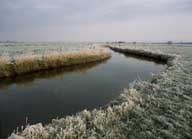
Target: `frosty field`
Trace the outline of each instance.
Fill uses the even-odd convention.
[[[21,74],[6,78],[1,78],[0,87],[0,128],[0,138],[6,137],[11,134],[14,130],[17,132],[23,130],[26,126],[26,124],[35,124],[39,122],[46,124],[50,123],[52,119],[57,117],[61,118],[65,116],[74,114],[85,109],[92,110],[108,104],[112,100],[116,99],[119,95],[122,89],[137,78],[146,80],[151,78],[151,73],[158,73],[165,69],[166,66],[161,63],[150,61],[147,59],[141,59],[114,52],[107,48],[102,47],[98,47],[98,44],[92,44],[91,47],[86,45],[82,48],[75,52],[68,51],[79,46],[74,45],[70,46],[70,49],[61,52],[55,49],[54,53],[58,54],[59,58],[58,62],[55,62],[56,57],[52,58],[53,53],[48,49],[55,48],[53,44],[48,48],[45,44],[41,44],[44,49],[43,51],[50,51],[47,53],[35,53],[31,54],[30,52],[40,47],[36,44],[35,46],[31,45],[19,47],[18,45],[16,50],[14,46],[4,46],[8,49],[17,54],[14,57],[15,62],[14,66],[17,65],[18,57],[28,61],[28,54],[30,54],[30,58],[33,63],[26,62],[25,66],[22,66],[25,71],[32,65],[32,69],[34,69],[34,63],[38,65],[39,61],[31,59],[31,55],[45,58],[44,57],[48,54],[49,62],[51,55],[52,62],[48,65],[53,66],[54,63],[58,63],[54,69],[42,70],[31,73]],[[66,55],[70,54],[70,56],[82,54],[82,52],[84,57],[90,61],[91,59],[90,55],[96,53],[99,61],[72,66],[62,67],[58,67],[63,60],[66,59]],[[14,51],[16,51],[25,49],[25,47],[30,47],[30,51],[26,52],[26,54],[19,54]],[[102,59],[106,57],[109,51],[112,58],[103,60]],[[78,58],[79,61],[82,57],[78,57],[74,56],[73,58]],[[45,59],[41,62],[45,63]],[[72,59],[70,57],[70,64]]]
[[[192,17],[192,0],[78,0],[74,1],[68,0],[0,0],[0,139],[192,139]]]
[[[192,134],[192,73],[192,47],[179,47],[171,45],[167,46],[162,46],[155,45],[151,46],[136,46],[132,47],[128,46],[121,46],[120,49],[128,48],[145,52],[152,52],[152,54],[161,54],[168,57],[175,57],[172,59],[167,61],[168,66],[166,70],[159,74],[155,75],[148,81],[137,80],[125,89],[120,96],[103,108],[90,111],[85,110],[73,116],[68,116],[64,118],[52,120],[52,123],[46,125],[38,124],[29,126],[21,132],[20,131],[8,138],[25,138],[29,139],[36,138],[46,139],[55,138],[64,138],[68,139],[79,138],[91,138],[89,139],[98,138],[117,138],[121,139],[125,138],[172,138],[176,139],[183,138],[191,138]],[[114,47],[120,47],[115,45],[114,45]]]

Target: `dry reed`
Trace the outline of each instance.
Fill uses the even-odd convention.
[[[85,50],[77,52],[70,53],[56,52],[50,52],[43,55],[27,54],[16,57],[13,61],[11,61],[5,58],[1,58],[0,61],[0,77],[7,77],[19,75],[25,73],[33,72],[37,71],[50,69],[62,67],[89,63],[91,62],[95,62],[104,60],[110,57],[111,56],[110,52],[105,49],[98,49],[93,50]]]
[[[130,55],[137,56],[141,57],[148,58],[159,61],[163,62],[167,64],[173,64],[171,63],[176,57],[176,55],[169,54],[165,54],[160,52],[155,52],[147,50],[135,48],[130,48],[128,47],[124,48],[113,46],[108,45],[105,47],[107,47],[113,50],[118,52],[123,53]]]

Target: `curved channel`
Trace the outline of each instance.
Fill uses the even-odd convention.
[[[68,68],[39,72],[10,79],[4,79],[0,81],[0,137],[7,137],[12,131],[18,127],[24,126],[28,123],[32,124],[40,122],[45,124],[51,122],[51,119],[58,117],[59,118],[76,113],[84,109],[93,109],[108,104],[112,100],[118,97],[124,87],[126,87],[137,78],[144,80],[150,79],[152,73],[158,73],[165,69],[166,65],[146,59],[139,59],[136,57],[129,56],[111,51],[112,55],[111,59],[104,61],[101,63],[94,63],[83,66],[75,66]]]

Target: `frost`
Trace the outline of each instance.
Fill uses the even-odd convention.
[[[22,139],[22,137],[29,139],[34,139],[36,138],[43,139],[113,139],[142,138],[191,138],[192,136],[192,95],[192,73],[191,75],[192,67],[192,48],[180,48],[164,46],[158,47],[152,46],[146,49],[142,46],[138,47],[122,47],[112,46],[123,52],[128,52],[128,49],[135,53],[140,54],[143,56],[148,55],[151,57],[163,59],[168,65],[167,69],[163,73],[153,76],[150,82],[137,80],[128,88],[123,91],[120,97],[116,100],[117,102],[100,109],[97,109],[90,111],[85,110],[75,115],[53,120],[49,125],[42,126],[41,124],[33,125],[26,128],[22,133],[18,133],[18,135],[13,134],[8,139]],[[161,51],[156,52],[156,49],[160,49]]]

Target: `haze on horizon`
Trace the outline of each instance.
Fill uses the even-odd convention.
[[[181,41],[192,41],[192,0],[120,0],[122,1],[114,0],[60,0],[6,0],[0,0],[0,41],[10,40],[17,41],[115,41],[119,40],[126,41],[149,41],[153,42],[158,41],[168,41],[168,40],[180,42]]]

